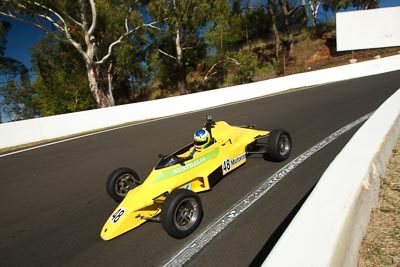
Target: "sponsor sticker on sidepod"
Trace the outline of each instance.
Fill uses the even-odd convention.
[[[236,165],[246,160],[246,154],[244,153],[232,159],[228,158],[222,161],[222,165],[223,175],[224,175],[235,168]]]

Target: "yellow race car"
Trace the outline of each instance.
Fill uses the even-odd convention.
[[[289,157],[292,147],[291,135],[285,130],[279,129],[271,131],[255,130],[253,126],[248,125],[240,126],[232,126],[223,121],[214,122],[211,116],[207,116],[205,126],[195,134],[195,142],[188,145],[169,155],[160,155],[160,160],[142,184],[137,174],[134,170],[127,168],[118,168],[109,175],[106,185],[107,192],[114,200],[120,203],[107,220],[101,231],[100,235],[103,240],[110,240],[140,225],[149,220],[160,222],[168,234],[176,238],[183,238],[191,234],[199,225],[203,215],[203,211],[201,201],[197,193],[209,190],[223,177],[245,163],[248,156],[252,154],[260,154],[273,161],[284,161]],[[196,149],[201,145],[203,149]],[[197,143],[196,137],[200,138]]]

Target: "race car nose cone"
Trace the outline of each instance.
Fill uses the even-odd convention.
[[[101,238],[106,241],[112,239],[112,236],[108,235],[107,234],[108,228],[103,228],[100,234]]]

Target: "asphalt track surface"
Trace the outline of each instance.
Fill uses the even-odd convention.
[[[253,123],[260,129],[286,128],[293,137],[293,149],[290,161],[340,128],[375,110],[400,87],[400,71],[319,86],[212,109],[140,124],[72,140],[6,156],[0,157],[0,266],[159,266],[165,264],[192,239],[242,198],[286,164],[270,162],[258,157],[250,157],[245,165],[228,175],[210,191],[200,195],[204,210],[204,218],[198,229],[186,239],[177,240],[167,235],[159,223],[149,222],[111,241],[102,241],[99,235],[102,226],[117,204],[106,195],[105,187],[106,176],[115,168],[123,166],[134,168],[143,179],[157,162],[159,153],[168,153],[190,142],[194,131],[203,125],[205,115],[210,114],[217,120],[224,120],[234,125]],[[328,145],[294,170],[257,202],[248,209],[188,262],[186,266],[259,266],[290,219],[315,185],[326,168],[359,127],[356,127]]]

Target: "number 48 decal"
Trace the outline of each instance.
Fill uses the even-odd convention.
[[[225,160],[222,162],[223,175],[224,174],[230,171],[231,167],[231,161],[229,158]]]
[[[114,222],[114,224],[118,222],[118,221],[122,216],[125,212],[125,209],[121,207],[111,216],[111,218],[110,219],[113,224]]]
[[[246,160],[246,155],[247,154],[243,153],[237,156],[232,159],[228,158],[222,161],[222,168],[224,176],[227,172],[228,172],[235,168],[235,166],[239,164],[243,164]]]

